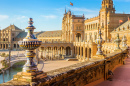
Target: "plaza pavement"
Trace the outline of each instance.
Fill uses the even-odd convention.
[[[66,67],[80,62],[78,61],[73,61],[59,60],[55,60],[53,61],[46,61],[42,62],[42,60],[39,65],[38,63],[38,69],[43,71],[46,72],[57,69],[64,67]]]
[[[41,60],[40,63],[38,64],[38,69],[44,71],[45,72],[61,68],[63,67],[66,67],[80,62],[79,61],[53,60],[53,61],[45,61],[44,62]],[[17,54],[24,54],[25,53],[25,51],[11,51],[11,56],[13,56],[11,57],[12,58],[11,61],[13,61],[13,60],[17,60],[17,59],[27,59],[25,57],[22,57],[21,56],[17,58]],[[5,53],[8,54],[9,53],[9,51],[0,51],[0,53]],[[0,63],[0,70],[2,68],[2,64]],[[3,57],[0,58],[0,60],[3,60],[4,59]],[[36,61],[36,59],[33,60]],[[13,58],[12,57],[13,57]],[[44,65],[43,65],[44,64]]]

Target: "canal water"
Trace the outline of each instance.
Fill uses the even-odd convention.
[[[16,72],[21,72],[22,70],[22,66],[18,66],[16,67],[12,67],[8,69],[4,72],[4,80],[5,82],[9,81],[14,77],[12,76],[18,73]],[[0,84],[3,83],[3,74],[0,74]]]

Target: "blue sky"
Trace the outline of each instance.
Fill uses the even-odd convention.
[[[57,30],[61,30],[62,22],[62,18],[66,7],[67,10],[71,10],[73,14],[77,15],[81,15],[84,14],[86,18],[91,18],[97,16],[99,12],[101,5],[101,1],[103,0],[0,0],[0,28],[3,29],[10,25],[10,24],[14,24],[18,27],[22,29],[25,29],[28,25],[28,18],[31,17],[32,17],[34,21],[34,25],[36,28],[35,32],[36,31],[46,31]],[[129,11],[130,5],[130,0],[114,0],[114,4],[116,9],[116,13],[124,13],[122,12],[129,13],[130,15],[130,9]],[[75,5],[74,6],[70,6],[70,2],[71,2]]]

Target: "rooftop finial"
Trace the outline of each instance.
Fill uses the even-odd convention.
[[[29,18],[29,22],[27,23],[29,23],[28,27],[33,27],[33,19],[31,18]]]
[[[99,34],[97,39],[96,42],[98,50],[96,54],[97,55],[103,55],[103,53],[101,49],[103,40],[102,41],[101,33],[101,29],[99,29],[99,33],[97,34]]]
[[[35,29],[35,27],[33,25],[33,19],[31,18],[29,18],[28,24],[29,24],[27,28],[25,29]]]

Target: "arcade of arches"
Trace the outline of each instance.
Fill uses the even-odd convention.
[[[56,44],[52,43],[43,43],[45,44],[41,45],[40,50],[40,54],[39,54],[41,58],[46,59],[44,58],[52,60],[55,59],[64,59],[66,57],[72,57],[76,58],[80,61],[85,61],[91,59],[95,54],[96,56],[97,47],[95,43],[91,41],[92,42],[82,42],[66,43],[54,43]]]

